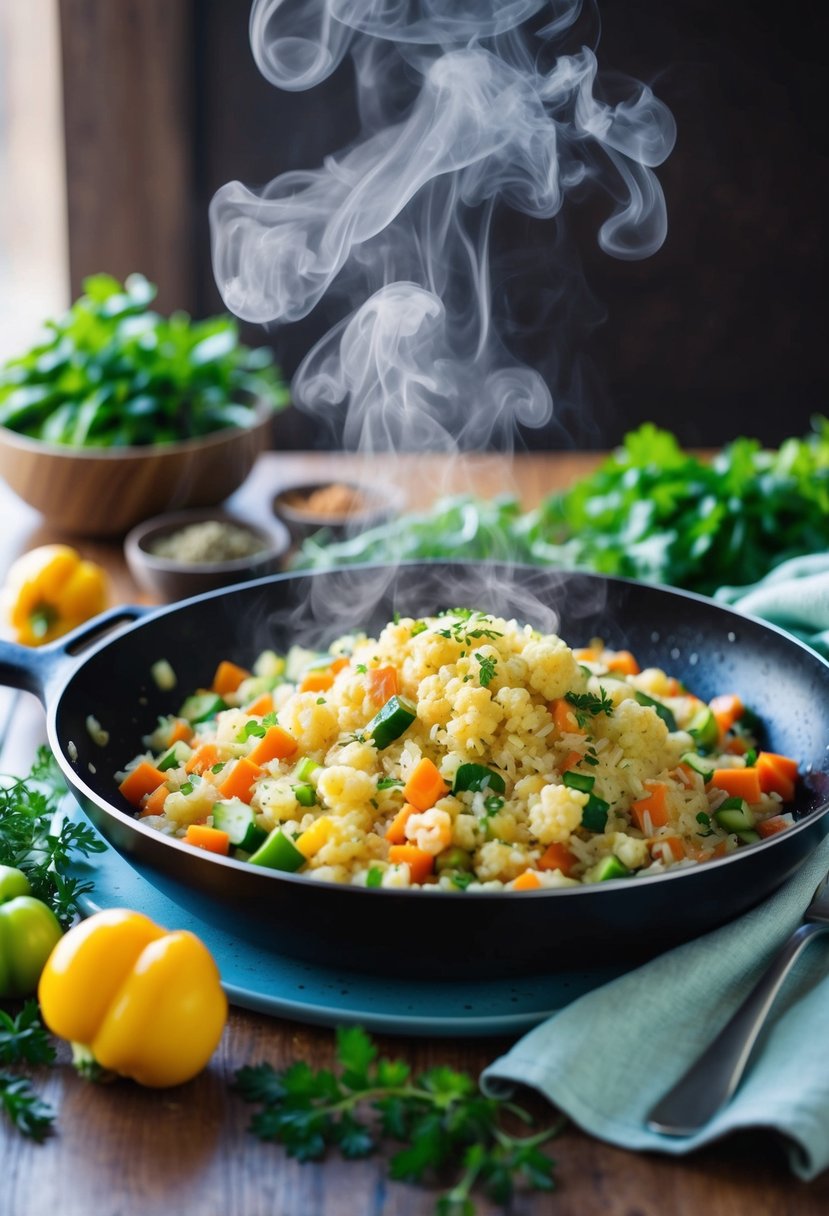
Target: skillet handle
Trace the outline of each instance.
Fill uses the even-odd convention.
[[[46,703],[49,688],[63,671],[72,667],[74,658],[101,638],[125,623],[133,623],[145,615],[150,609],[135,604],[117,607],[97,616],[50,644],[34,648],[20,645],[0,639],[0,685],[21,689],[34,694],[42,703]]]

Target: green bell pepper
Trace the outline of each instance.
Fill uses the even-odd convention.
[[[43,902],[31,896],[31,888],[25,873],[13,867],[0,865],[0,997],[25,997],[35,993],[42,969],[57,942],[62,936],[61,926],[51,909]]]

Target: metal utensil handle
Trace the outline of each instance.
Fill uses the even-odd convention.
[[[789,971],[807,943],[816,935],[829,930],[829,924],[810,923],[799,926],[782,948],[768,969],[703,1054],[648,1114],[649,1129],[669,1135],[690,1135],[699,1129],[720,1109],[736,1090],[766,1017]]]

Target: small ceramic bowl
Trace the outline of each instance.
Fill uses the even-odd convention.
[[[154,517],[138,525],[129,532],[124,541],[125,556],[130,570],[137,583],[154,598],[169,602],[277,572],[291,543],[287,528],[275,519],[264,526],[217,509],[175,512]],[[261,543],[256,552],[213,560],[211,549],[215,554],[215,532],[206,535],[203,525],[214,524],[243,530]],[[175,535],[177,539],[175,556],[162,555],[153,551],[158,542],[168,541]],[[182,536],[187,528],[187,538]]]
[[[273,511],[287,527],[295,544],[299,542],[325,527],[335,539],[357,534],[390,519],[400,511],[403,500],[402,495],[394,486],[382,484],[369,486],[348,480],[323,480],[285,485],[273,498]]]

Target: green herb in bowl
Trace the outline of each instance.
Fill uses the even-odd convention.
[[[227,315],[196,321],[179,311],[166,318],[150,308],[157,288],[139,273],[129,276],[124,283],[101,273],[84,280],[84,293],[60,319],[48,321],[41,341],[0,368],[0,426],[43,442],[75,448],[115,448],[164,444],[193,439],[225,429],[252,426],[263,401],[276,411],[288,405],[288,392],[268,348],[249,349],[240,342],[237,322]]]

